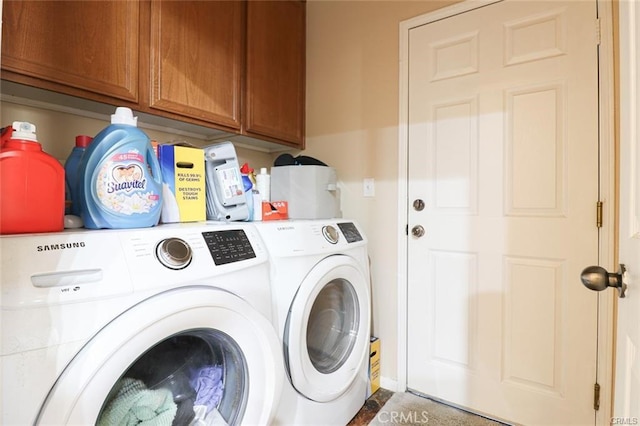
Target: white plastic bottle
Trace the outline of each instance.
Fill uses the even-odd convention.
[[[261,168],[259,173],[256,177],[256,185],[261,197],[262,201],[270,201],[270,176],[267,172],[267,168]]]

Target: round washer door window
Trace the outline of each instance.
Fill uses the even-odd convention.
[[[354,259],[344,255],[334,255],[326,258],[313,267],[301,284],[292,303],[285,329],[285,359],[291,381],[296,390],[306,397],[319,402],[332,401],[344,393],[367,365],[369,338],[369,325],[370,317],[368,280],[362,270]]]
[[[224,366],[222,396],[213,398],[218,411],[224,421],[233,424],[268,424],[273,420],[281,395],[284,372],[280,342],[270,322],[244,300],[228,292],[205,286],[192,286],[173,289],[151,297],[133,306],[114,319],[87,342],[61,374],[40,410],[36,424],[97,424],[117,397],[117,393],[124,390],[122,402],[130,405],[127,391],[153,387],[159,394],[146,394],[155,405],[170,406],[183,400],[192,390],[185,386],[185,379],[179,367],[188,364],[195,369],[212,365]],[[153,367],[146,371],[149,362],[155,362],[160,374]],[[181,351],[186,344],[198,350]]]
[[[245,413],[247,399],[248,369],[244,355],[237,342],[224,332],[214,329],[195,329],[176,334],[155,345],[141,356],[131,365],[114,385],[104,402],[96,426],[104,426],[137,423],[188,425],[213,424],[237,424]]]

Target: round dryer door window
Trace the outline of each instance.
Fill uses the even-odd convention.
[[[270,322],[244,300],[228,292],[206,286],[192,286],[169,290],[144,300],[116,317],[88,341],[61,374],[40,410],[36,424],[91,424],[102,425],[125,424],[268,424],[273,420],[280,398],[284,375],[283,362],[279,340]]]
[[[320,402],[327,402],[335,399],[345,392],[355,380],[367,380],[366,373],[368,355],[370,311],[370,298],[367,277],[354,259],[345,255],[334,255],[326,258],[314,266],[301,284],[292,303],[285,330],[285,355],[292,384],[305,397]]]
[[[309,314],[307,329],[307,347],[312,364],[321,373],[330,374],[342,367],[352,353],[357,337],[360,320],[360,312],[357,293],[350,282],[342,278],[332,280],[323,287],[316,297]]]

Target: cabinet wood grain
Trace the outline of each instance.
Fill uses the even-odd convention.
[[[138,102],[139,98],[138,78],[140,1],[101,1],[97,2],[77,1],[3,1],[2,54],[2,69],[31,78],[23,81],[31,84],[38,79],[45,84],[38,84],[48,88],[59,88],[58,84],[82,91],[103,95],[127,101]]]
[[[306,3],[295,0],[286,1],[249,1],[247,13],[247,58],[244,129],[247,134],[270,137],[304,149],[305,91],[305,35]]]
[[[264,1],[244,0],[225,1],[127,0],[75,1],[5,0],[3,4],[2,51],[1,74],[3,80],[109,106],[128,106],[140,112],[167,120],[169,126],[177,121],[245,138],[251,143],[263,141],[300,149],[304,148],[305,90],[305,38],[306,2],[299,0]]]
[[[156,109],[206,121],[240,130],[240,107],[242,70],[244,65],[243,37],[244,31],[244,2],[232,1],[165,1],[151,3],[151,62],[150,79],[151,83],[150,108]]]

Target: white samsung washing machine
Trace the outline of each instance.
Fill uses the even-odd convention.
[[[1,273],[1,390],[0,425],[101,425],[130,424],[181,425],[232,424],[266,425],[272,422],[281,397],[284,373],[281,345],[273,326],[268,257],[265,247],[254,227],[248,224],[201,223],[158,226],[154,228],[130,230],[69,231],[58,233],[0,237]]]
[[[364,404],[367,395],[370,330],[370,287],[367,242],[363,233],[353,221],[337,219],[263,222],[256,225],[267,247],[271,260],[272,291],[274,299],[274,321],[282,342],[287,378],[284,385],[282,401],[274,424],[289,425],[345,425],[354,417]]]

